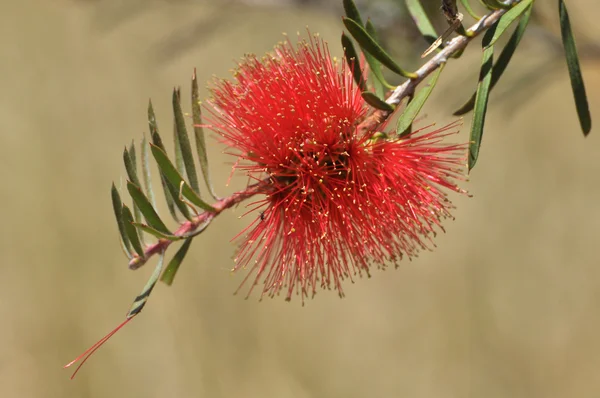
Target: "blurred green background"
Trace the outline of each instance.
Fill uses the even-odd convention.
[[[121,163],[122,147],[148,131],[145,116],[148,97],[153,99],[162,133],[171,132],[170,92],[176,84],[187,94],[193,66],[202,82],[213,75],[224,76],[244,52],[264,53],[283,37],[280,32],[319,31],[339,56],[340,2],[228,1],[1,1],[0,144],[3,233],[0,242],[0,397],[8,397],[454,397],[555,397],[600,395],[600,255],[600,132],[595,128],[586,140],[580,133],[561,49],[553,35],[542,28],[531,30],[492,98],[480,160],[465,186],[474,198],[454,196],[456,220],[446,223],[447,233],[437,237],[437,249],[399,267],[344,286],[347,297],[341,301],[334,292],[322,292],[302,307],[299,301],[263,300],[232,295],[244,274],[230,275],[235,244],[229,241],[249,220],[239,220],[243,206],[220,217],[193,245],[172,289],[159,284],[143,313],[99,351],[72,382],[64,365],[120,322],[151,271],[151,266],[129,272],[118,243],[109,194],[110,183],[125,175]],[[449,122],[451,111],[468,98],[476,83],[479,52],[475,44],[464,58],[449,65],[426,108],[427,121]],[[600,65],[597,47],[587,39],[599,36],[597,1],[568,1],[579,44],[590,44],[582,51],[584,76],[595,124],[600,114]],[[412,30],[401,10],[391,2],[361,2],[384,28],[387,43],[414,66],[426,45]],[[231,161],[212,137],[209,154],[218,193],[226,194],[243,185],[243,178],[225,187]],[[556,25],[556,1],[538,1],[543,15]],[[468,140],[469,115],[459,139]]]

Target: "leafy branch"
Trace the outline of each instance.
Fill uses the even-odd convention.
[[[186,255],[193,239],[206,230],[213,220],[222,212],[257,194],[270,194],[273,189],[272,178],[267,178],[227,197],[219,198],[215,193],[211,182],[199,99],[197,77],[195,71],[192,77],[191,104],[195,146],[190,138],[181,104],[181,91],[177,88],[172,92],[174,159],[168,155],[159,131],[152,103],[148,107],[149,140],[142,139],[138,160],[135,144],[123,150],[123,159],[127,176],[126,189],[132,201],[131,207],[124,203],[114,183],[111,192],[114,213],[121,239],[122,248],[129,260],[129,268],[136,270],[158,254],[159,260],[150,278],[131,306],[124,322],[67,366],[83,359],[79,367],[109,338],[142,310],[158,279],[170,285]],[[479,155],[490,91],[494,88],[509,63],[528,25],[534,0],[480,0],[489,11],[481,17],[474,14],[467,0],[460,0],[466,12],[477,21],[467,29],[463,26],[463,16],[459,11],[456,0],[442,0],[442,10],[450,28],[441,35],[437,35],[419,0],[406,0],[407,7],[426,42],[431,45],[423,55],[435,54],[414,72],[409,71],[383,49],[371,20],[364,22],[353,0],[343,0],[346,16],[342,19],[349,35],[342,34],[342,45],[349,68],[365,102],[372,106],[374,110],[357,125],[357,135],[376,137],[383,123],[400,108],[400,104],[407,98],[406,105],[398,119],[394,137],[400,138],[411,134],[413,122],[432,92],[447,62],[460,57],[470,43],[482,34],[482,59],[476,91],[468,102],[454,114],[463,114],[473,109],[473,119],[470,135],[468,166],[470,171],[474,167]],[[566,6],[563,0],[558,0],[561,31],[576,106],[583,132],[586,136],[591,128],[591,121],[577,53]],[[157,209],[150,167],[150,155],[158,166],[161,185],[170,215],[177,221],[178,227],[172,231],[162,219]],[[510,25],[518,19],[519,23],[494,64],[493,60],[498,38],[502,36]],[[176,241],[184,242],[165,267],[164,262],[167,249]],[[384,78],[383,67],[405,81],[397,85],[391,84]],[[359,47],[371,73],[367,76],[359,61],[360,57],[350,36],[355,40]],[[203,178],[213,203],[209,204],[202,196],[200,190],[200,176]],[[155,238],[154,243],[147,244],[145,234]],[[201,174],[196,171],[196,164],[200,164]],[[424,87],[419,86],[429,78],[428,84]],[[454,32],[456,37],[444,42]],[[141,176],[137,171],[141,162]]]
[[[342,44],[356,82],[364,90],[363,97],[375,110],[356,127],[360,135],[375,132],[393,114],[403,99],[408,98],[408,103],[398,120],[396,132],[399,137],[410,133],[410,126],[431,93],[448,59],[459,57],[471,41],[487,31],[482,47],[483,57],[478,87],[474,97],[457,112],[464,113],[474,109],[470,146],[469,169],[473,167],[478,157],[489,93],[505,69],[527,26],[534,0],[483,1],[491,10],[467,29],[455,22],[463,19],[454,0],[442,0],[442,9],[450,25],[458,35],[446,43],[441,43],[437,53],[414,72],[405,71],[379,44],[375,30],[369,19],[365,25],[353,0],[343,0],[346,17],[342,19],[350,34],[358,43],[373,73],[368,86],[361,69],[356,66],[357,53],[349,37],[342,34]],[[147,115],[153,144],[142,142],[142,166],[147,195],[142,191],[136,171],[134,147],[124,151],[125,166],[129,177],[127,188],[133,200],[135,219],[126,205],[121,204],[118,192],[113,186],[113,202],[124,249],[130,259],[129,269],[138,269],[154,255],[162,253],[176,240],[186,240],[186,249],[178,255],[183,258],[190,240],[204,231],[218,214],[254,195],[268,193],[270,187],[268,179],[221,199],[210,205],[200,197],[198,177],[181,105],[181,92],[175,88],[173,95],[175,164],[169,159],[159,134],[151,102]],[[178,212],[187,219],[174,232],[170,232],[155,211],[154,195],[149,174],[148,152],[152,153],[158,165],[167,203],[173,216]],[[201,124],[197,77],[195,71],[192,77],[192,113],[196,152],[209,193],[216,199],[210,180],[205,142]],[[576,53],[564,2],[559,0],[562,29],[578,108],[588,107],[578,62],[571,62]],[[436,33],[417,0],[407,0],[410,11],[426,39]],[[496,63],[492,66],[495,42],[512,22],[520,18],[520,23]],[[385,81],[380,70],[382,66],[407,79],[402,84],[394,86]],[[142,231],[158,238],[156,243],[142,247]],[[383,87],[394,88],[385,99],[376,93]],[[172,283],[175,272],[173,266],[166,271]],[[417,92],[417,87],[431,76],[429,84]],[[584,132],[588,133],[590,123],[583,121]],[[147,223],[139,221],[142,215]]]

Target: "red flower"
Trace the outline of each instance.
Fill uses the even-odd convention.
[[[344,62],[332,60],[326,45],[317,38],[309,42],[301,41],[295,49],[289,41],[278,46],[274,53],[260,59],[247,55],[235,73],[235,82],[219,81],[212,90],[213,98],[208,101],[209,126],[223,137],[226,143],[240,159],[235,168],[245,170],[251,178],[264,182],[265,199],[254,204],[257,218],[250,226],[237,258],[236,269],[250,267],[255,273],[255,284],[264,283],[263,294],[274,295],[284,289],[287,300],[295,290],[305,296],[315,293],[318,286],[335,288],[343,296],[341,280],[367,273],[372,263],[382,268],[391,262],[395,264],[405,255],[410,258],[426,248],[443,218],[450,216],[448,211],[451,207],[443,188],[462,192],[452,180],[461,176],[465,145],[443,145],[442,140],[456,124],[428,132],[419,131],[401,140],[380,132],[358,133],[357,127],[370,111]]]

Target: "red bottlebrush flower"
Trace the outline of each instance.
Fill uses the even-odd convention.
[[[442,140],[456,124],[428,132],[418,131],[402,139],[380,132],[359,133],[357,127],[372,110],[364,101],[347,65],[331,58],[326,44],[317,38],[308,42],[302,41],[295,47],[288,41],[276,47],[274,54],[258,59],[254,56],[246,56],[235,73],[235,82],[220,80],[212,90],[213,97],[207,102],[209,127],[216,131],[239,159],[235,167],[247,172],[250,177],[264,184],[265,199],[255,203],[257,218],[248,228],[237,258],[236,269],[250,267],[255,274],[255,284],[264,283],[263,294],[274,295],[285,289],[288,300],[296,289],[303,297],[315,293],[318,286],[335,288],[343,296],[342,281],[355,275],[368,274],[370,266],[384,267],[406,256],[411,258],[427,246],[443,218],[448,217],[451,206],[443,189],[461,192],[453,180],[461,177],[465,146],[443,144]]]

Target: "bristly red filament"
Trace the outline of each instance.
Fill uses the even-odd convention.
[[[78,362],[82,360],[70,378],[72,380],[76,375],[80,369],[85,363],[94,353],[98,349],[116,333],[137,315],[137,313],[128,318],[120,324],[114,329],[101,339],[76,358],[64,366],[63,368],[67,368]]]

